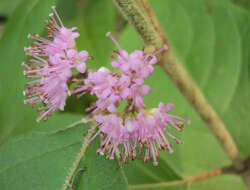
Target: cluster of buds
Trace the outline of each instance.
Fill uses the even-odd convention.
[[[150,93],[150,86],[144,84],[145,79],[154,73],[154,66],[157,62],[156,54],[158,54],[168,49],[166,45],[151,54],[146,54],[144,50],[136,50],[130,54],[126,51],[122,49],[118,43],[108,31],[107,36],[113,41],[117,48],[114,52],[117,56],[111,56],[112,60],[111,64],[113,68],[112,70],[102,67],[96,71],[87,70],[86,61],[90,58],[87,51],[78,52],[75,46],[75,39],[80,35],[75,30],[76,28],[66,29],[53,6],[53,13],[47,21],[48,39],[43,38],[38,35],[28,35],[29,38],[36,40],[31,47],[25,48],[28,55],[32,57],[27,64],[23,63],[26,68],[24,73],[27,78],[37,78],[37,79],[27,83],[24,93],[28,98],[24,101],[32,106],[42,105],[38,109],[41,113],[37,120],[46,119],[57,109],[63,110],[67,96],[75,93],[79,97],[87,93],[97,97],[97,101],[92,103],[86,111],[90,113],[83,121],[93,121],[96,125],[96,132],[87,143],[91,143],[97,136],[101,136],[101,143],[100,147],[97,151],[98,154],[103,155],[108,159],[114,159],[115,155],[121,161],[128,163],[130,159],[143,158],[145,163],[152,159],[154,165],[158,165],[157,158],[159,155],[159,150],[167,150],[172,154],[173,150],[167,137],[179,144],[184,144],[167,130],[173,126],[176,130],[181,131],[185,123],[189,123],[189,121],[169,113],[173,106],[172,104],[165,105],[161,102],[157,108],[147,109],[144,100],[144,96]],[[80,73],[86,73],[75,78],[71,75],[74,69]],[[74,89],[70,90],[68,84],[70,79],[72,83],[77,83]],[[122,111],[117,108],[125,101],[126,107]]]

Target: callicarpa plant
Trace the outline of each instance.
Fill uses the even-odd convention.
[[[168,190],[250,190],[250,132],[248,128],[250,121],[250,69],[249,59],[250,42],[250,7],[246,0],[177,0],[51,0],[0,0],[0,186],[0,190]]]
[[[87,67],[85,62],[90,58],[89,53],[85,50],[78,52],[75,46],[75,38],[79,37],[79,33],[75,32],[76,28],[66,28],[63,24],[59,16],[54,7],[52,7],[53,12],[46,21],[47,25],[48,39],[43,38],[38,35],[29,35],[27,37],[35,40],[30,47],[25,47],[26,54],[31,57],[27,64],[23,63],[26,69],[23,74],[28,78],[36,78],[27,83],[24,95],[28,98],[23,102],[28,103],[33,107],[40,106],[38,109],[40,115],[36,121],[45,120],[57,109],[63,110],[66,102],[67,94],[79,93],[78,97],[88,93],[97,97],[97,101],[92,103],[87,109],[90,113],[83,120],[83,122],[93,122],[95,126],[92,130],[98,131],[89,139],[88,144],[92,142],[98,134],[101,138],[101,143],[100,147],[96,152],[101,155],[105,155],[106,159],[114,159],[115,154],[121,162],[128,163],[130,158],[133,160],[137,157],[139,158],[143,157],[144,162],[148,162],[151,158],[154,165],[158,165],[157,158],[159,155],[158,150],[167,150],[172,154],[173,150],[167,137],[179,144],[184,144],[167,130],[172,127],[179,131],[182,130],[184,123],[189,123],[189,121],[169,113],[173,107],[173,103],[165,105],[160,101],[158,108],[145,109],[144,96],[150,93],[150,85],[144,85],[144,80],[154,73],[154,66],[157,62],[157,55],[168,49],[166,45],[151,54],[147,54],[142,50],[135,50],[130,54],[121,48],[109,31],[107,35],[114,43],[119,50],[114,50],[118,57],[112,56],[113,60],[111,64],[113,68],[113,72],[106,67],[102,67],[96,71],[90,71]],[[118,112],[117,108],[119,107],[122,101],[126,101],[126,106],[123,111]],[[69,89],[68,80],[71,80],[73,84],[78,83],[73,91]],[[75,79],[72,73],[75,68],[80,74],[85,74]]]

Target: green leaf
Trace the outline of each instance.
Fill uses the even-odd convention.
[[[250,104],[248,100],[250,96],[249,65],[250,16],[249,13],[235,6],[231,3],[226,1],[209,1],[187,0],[174,1],[168,0],[163,2],[159,0],[151,1],[151,2],[164,30],[167,34],[175,54],[202,90],[208,100],[223,120],[236,142],[242,154],[246,156],[250,154],[249,148],[249,142],[250,132],[246,128],[250,122],[249,114]],[[215,168],[230,165],[230,161],[225,154],[214,137],[210,132],[206,125],[199,117],[161,68],[155,67],[155,73],[146,81],[151,87],[152,93],[146,97],[146,102],[148,107],[157,107],[160,101],[167,103],[174,103],[173,113],[191,120],[191,124],[185,128],[182,134],[175,134],[185,142],[184,146],[173,144],[175,152],[171,155],[162,152],[160,156],[173,171],[183,177],[197,174],[204,171]],[[121,45],[124,49],[131,51],[142,47],[143,45],[136,33],[129,26],[124,32],[120,39]],[[246,188],[242,181],[234,176],[219,176],[217,182],[223,184],[225,180],[232,185],[228,185],[228,189],[234,189],[237,184],[241,190]],[[211,189],[214,180],[211,180],[206,183],[212,185],[194,185],[188,186],[188,189]],[[128,180],[130,184],[144,184],[149,182],[132,181]],[[151,172],[154,177],[161,173],[159,168],[157,171]],[[158,183],[151,177],[150,183]],[[132,171],[128,171],[127,176],[132,175]],[[133,175],[138,175],[134,171]]]
[[[88,129],[87,125],[68,126],[64,125],[63,129],[54,127],[55,124],[60,124],[60,120],[65,120],[64,114],[51,119],[55,121],[50,121],[43,125],[43,129],[36,130],[28,135],[19,137],[11,140],[0,148],[0,183],[1,189],[6,190],[23,189],[50,190],[61,189],[73,163],[80,149],[83,138],[82,134]],[[112,161],[108,162],[101,157],[95,154],[97,141],[91,145],[86,154],[86,161],[83,162],[83,166],[87,168],[87,179],[85,175],[84,179],[87,180],[87,185],[84,189],[93,189],[92,187],[107,189],[128,189],[125,179],[121,172],[119,165],[116,161]],[[70,121],[70,115],[66,116]],[[77,118],[73,116],[72,120]],[[78,121],[80,118],[78,115]]]
[[[239,6],[249,10],[250,8],[250,1],[248,0],[232,0],[232,2]]]
[[[87,150],[83,161],[85,166],[86,166],[86,170],[81,177],[80,176],[76,186],[76,190],[80,190],[84,189],[89,190],[95,189],[110,190],[117,190],[115,189],[124,190],[128,190],[128,185],[127,180],[124,174],[123,170],[116,159],[114,160],[106,160],[104,156],[100,156],[96,154],[96,150],[99,148],[100,144],[99,138],[95,140],[95,141],[91,143]]]
[[[22,0],[10,0],[12,1],[6,0],[1,0],[0,3],[0,16],[4,15],[6,16],[12,14],[16,7],[20,4]]]
[[[112,49],[112,41],[106,37],[106,33],[114,31],[115,19],[115,11],[114,7],[112,3],[108,1],[92,0],[84,1],[84,7],[79,10],[81,15],[81,19],[78,23],[80,33],[80,37],[77,40],[79,49],[87,49],[94,58],[93,60],[89,62],[88,67],[97,69],[101,66],[106,65],[109,59],[109,54]]]
[[[242,190],[247,190],[248,188],[242,183],[242,179],[238,176],[224,175],[226,176],[215,177],[217,178],[212,178],[207,180],[201,181],[194,183],[189,186],[189,190],[198,190],[207,189],[220,190],[222,189],[233,190],[237,189]]]
[[[45,132],[54,126],[54,122],[58,123],[63,117],[58,116],[55,121],[46,123],[43,127],[43,131],[36,131],[29,135],[16,138],[11,140],[0,148],[0,155],[1,153],[0,162],[0,183],[1,189],[7,190],[8,189],[34,189],[34,187],[37,189],[60,189],[62,186],[76,155],[80,148],[82,139],[83,139],[82,134],[87,128],[86,126],[82,127],[76,127],[63,130],[56,130],[52,132]]]
[[[151,162],[147,163],[145,163],[141,160],[131,161],[128,165],[124,166],[124,170],[128,179],[129,184],[132,190],[133,189],[144,189],[151,190],[156,189],[154,190],[162,189],[169,190],[173,189],[172,185],[166,185],[166,187],[150,187],[152,186],[147,187],[147,184],[168,183],[172,183],[170,182],[182,180],[182,177],[178,174],[176,172],[164,159],[160,158],[158,158],[159,165],[158,166],[154,166]],[[186,184],[179,184],[178,186],[177,184],[178,189],[182,190],[186,189]],[[140,187],[137,185],[144,185],[145,187]]]
[[[1,74],[0,87],[1,91],[0,100],[1,105],[0,112],[0,143],[7,139],[13,134],[19,134],[37,125],[35,122],[36,112],[23,103],[24,98],[22,93],[25,82],[23,74],[23,68],[20,63],[25,60],[24,46],[27,46],[31,42],[26,39],[28,33],[40,33],[43,29],[45,24],[44,20],[48,15],[50,11],[50,7],[53,5],[53,1],[49,0],[24,0],[18,7],[7,24],[5,31],[0,42],[0,56],[3,61],[1,65],[0,76]]]

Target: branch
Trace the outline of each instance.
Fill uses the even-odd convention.
[[[182,180],[171,181],[169,182],[164,182],[149,184],[143,184],[129,185],[130,189],[138,189],[155,188],[159,188],[164,187],[175,186],[180,185],[186,183],[190,183],[197,182],[202,180],[207,179],[218,176],[224,174],[223,171],[224,170],[220,168],[218,169],[217,169],[209,171],[196,175],[188,177]]]
[[[124,16],[128,21],[135,29],[139,34],[147,46],[148,45],[155,46],[155,48],[160,48],[163,44],[167,44],[169,46],[169,50],[164,54],[161,64],[165,72],[169,75],[172,80],[176,85],[180,91],[186,98],[203,120],[208,126],[216,138],[219,142],[225,152],[232,161],[235,168],[242,171],[243,167],[242,160],[240,156],[237,148],[233,139],[227,130],[224,124],[220,119],[216,112],[209,104],[199,88],[194,82],[187,72],[179,62],[177,58],[174,54],[169,43],[168,42],[167,37],[164,33],[154,13],[148,0],[137,0],[138,4],[133,0],[113,0],[115,4]]]
[[[195,175],[187,177],[181,180],[172,181],[168,182],[163,182],[151,184],[143,184],[129,185],[130,189],[138,189],[155,188],[159,188],[164,187],[175,186],[187,183],[192,183],[215,177],[218,176],[226,174],[234,174],[243,175],[244,172],[239,172],[236,170],[235,170],[234,166],[231,166],[227,167],[219,168],[211,170]]]

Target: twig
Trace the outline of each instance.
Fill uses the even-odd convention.
[[[196,175],[187,177],[181,180],[172,181],[168,182],[163,182],[151,184],[143,184],[129,185],[130,189],[136,189],[157,188],[164,187],[175,186],[187,183],[192,183],[200,181],[214,177],[226,174],[238,174],[238,172],[231,166],[229,167],[218,168],[216,169],[207,171]]]
[[[152,9],[150,4],[147,0],[143,0],[138,6],[135,1],[131,0],[114,0],[115,5],[118,7],[124,16],[128,21],[136,30],[147,45],[153,45],[157,48],[161,47],[165,43],[169,46],[169,50],[165,53],[161,65],[165,71],[176,85],[181,92],[195,109],[200,116],[207,124],[218,141],[228,156],[232,161],[235,168],[242,171],[243,167],[242,160],[240,156],[237,148],[233,139],[218,116],[214,109],[210,106],[202,93],[198,87],[183,67],[179,62],[177,58],[174,54],[167,40],[167,36],[166,36],[161,28],[159,23]],[[147,8],[141,8],[143,4],[143,6]]]

